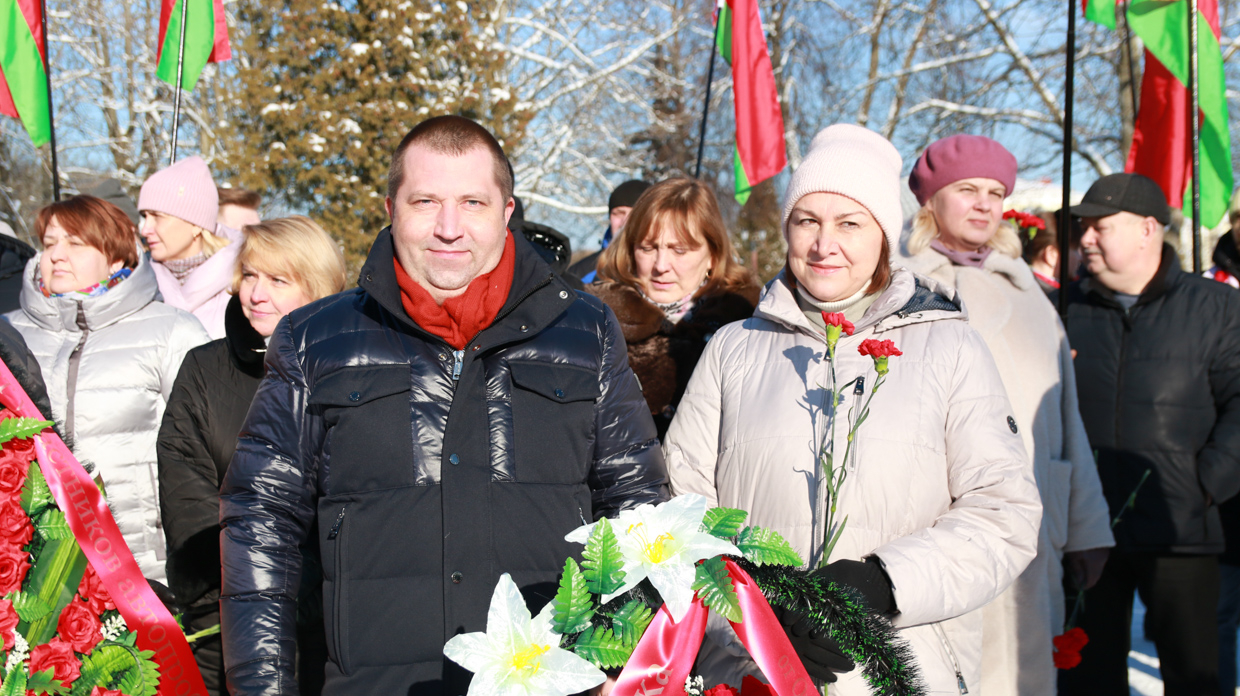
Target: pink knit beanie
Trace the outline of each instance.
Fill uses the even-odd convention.
[[[196,155],[181,160],[149,177],[141,188],[138,204],[139,211],[152,211],[172,215],[213,233],[216,228],[218,213],[218,194],[209,169],[204,160]]]
[[[909,178],[909,186],[920,204],[924,205],[937,191],[954,182],[969,178],[987,178],[999,181],[1006,187],[1006,194],[1010,195],[1014,189],[1018,165],[1016,159],[1003,145],[985,136],[959,134],[935,141],[923,153],[914,166]]]
[[[900,199],[900,178],[902,159],[893,145],[879,134],[857,125],[837,124],[823,129],[813,139],[809,151],[792,175],[786,190],[781,226],[786,235],[788,218],[794,206],[805,195],[821,192],[839,194],[855,200],[867,209],[879,224],[887,239],[892,258],[896,258],[902,222]]]

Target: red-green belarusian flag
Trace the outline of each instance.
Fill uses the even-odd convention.
[[[157,55],[158,56],[157,77],[170,85],[175,85],[178,68],[177,64],[181,38],[182,3],[188,3],[186,9],[186,26],[181,87],[187,91],[193,89],[203,69],[208,62],[219,62],[232,58],[223,4],[223,0],[161,0],[161,13]]]
[[[42,27],[42,11],[41,0],[0,0],[0,114],[20,119],[36,148],[45,144],[50,140],[51,123],[45,66],[46,43]]]
[[[723,58],[732,66],[736,129],[736,146],[734,154],[735,198],[742,205],[746,202],[753,187],[780,172],[787,164],[783,121],[771,61],[761,23],[757,0],[728,0],[720,3],[716,38],[717,46]]]
[[[1132,29],[1147,47],[1139,110],[1125,171],[1141,173],[1158,182],[1172,205],[1191,211],[1191,125],[1189,120],[1188,65],[1190,57],[1187,0],[1129,0],[1125,14]],[[1198,82],[1199,86],[1201,214],[1200,223],[1213,228],[1228,210],[1234,181],[1231,165],[1230,142],[1222,56],[1218,38],[1220,34],[1217,0],[1198,0]],[[1115,0],[1086,0],[1086,18],[1115,27]]]

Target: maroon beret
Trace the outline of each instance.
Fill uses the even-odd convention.
[[[918,159],[909,176],[909,185],[920,205],[924,203],[943,187],[960,180],[970,178],[987,178],[999,181],[1006,187],[1006,194],[1010,195],[1014,189],[1018,165],[1016,159],[1006,148],[996,141],[984,136],[960,134],[938,140],[930,145]]]

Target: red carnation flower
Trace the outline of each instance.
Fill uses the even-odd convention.
[[[78,589],[79,596],[90,605],[91,610],[98,616],[105,611],[117,608],[106,588],[92,566],[88,564]]]
[[[1060,669],[1070,669],[1080,664],[1081,660],[1080,650],[1089,643],[1089,638],[1083,629],[1079,627],[1074,627],[1063,634],[1053,637],[1054,653],[1053,657],[1055,666]]]
[[[59,635],[73,647],[74,651],[84,654],[89,654],[102,639],[102,624],[97,614],[93,612],[88,603],[74,600],[70,602],[62,611],[58,620],[57,629]]]
[[[30,675],[50,669],[53,669],[53,678],[67,688],[80,676],[80,663],[71,645],[59,638],[54,638],[47,643],[33,647],[30,654]]]
[[[19,591],[30,568],[29,555],[17,547],[0,545],[0,586],[0,595]]]
[[[859,353],[864,356],[870,356],[874,358],[885,358],[893,356],[901,356],[902,352],[896,347],[893,341],[889,340],[867,339],[859,346]]]
[[[13,648],[15,640],[14,635],[16,627],[21,620],[14,609],[10,600],[0,600],[0,635],[3,639],[3,649],[7,652]]]
[[[6,499],[0,498],[0,543],[17,548],[29,543],[33,535],[33,526],[29,517],[20,506],[20,500],[16,497],[10,497]]]
[[[829,326],[839,327],[844,334],[849,336],[853,335],[855,329],[854,324],[845,319],[844,313],[834,313],[822,312],[824,322]]]

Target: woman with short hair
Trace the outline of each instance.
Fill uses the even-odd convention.
[[[640,382],[661,439],[664,435],[706,343],[723,325],[750,317],[761,292],[751,273],[737,262],[714,193],[705,183],[691,179],[672,179],[653,186],[639,197],[618,238],[603,251],[598,262],[598,280],[587,288],[611,308],[621,324],[628,347],[629,362]]]
[[[1002,219],[1004,200],[1016,184],[1017,160],[999,143],[983,136],[956,135],[932,143],[917,161],[908,182],[922,207],[916,217],[905,263],[912,269],[958,292],[968,311],[968,322],[985,338],[1013,408],[1014,430],[1018,430],[1027,453],[1025,463],[1036,481],[1044,508],[1036,558],[1007,591],[982,610],[985,637],[981,689],[986,694],[1055,694],[1058,673],[1053,661],[1052,638],[1064,631],[1063,562],[1066,558],[1072,582],[1083,590],[1097,582],[1113,541],[1105,498],[1079,409],[1072,356],[1061,320],[1023,259],[1016,227]]]
[[[885,138],[858,126],[834,125],[819,133],[785,193],[782,228],[788,247],[786,269],[768,285],[753,318],[724,327],[710,341],[692,378],[663,445],[674,494],[701,493],[712,504],[749,511],[747,522],[782,533],[820,579],[856,588],[871,610],[888,616],[911,650],[929,693],[964,693],[977,688],[981,648],[980,617],[970,614],[1004,589],[1034,555],[1040,504],[1019,436],[1009,427],[1011,410],[993,362],[981,338],[967,323],[955,292],[892,264],[901,226],[899,154]],[[871,693],[858,670],[831,639],[805,629],[800,612],[780,610],[780,619],[809,674],[822,681],[840,681],[830,692],[847,696]],[[729,626],[712,623],[697,663],[708,683],[736,683],[757,670]],[[866,339],[891,340],[902,355],[879,362],[859,351]],[[834,452],[835,468],[847,473],[833,500],[828,494],[828,473],[818,460],[823,450]],[[873,393],[869,415],[852,437],[848,420]],[[828,350],[827,318],[843,328],[832,352]],[[838,539],[829,558],[825,557],[827,535]],[[833,371],[842,400],[833,408]],[[872,390],[884,373],[882,390]]]
[[[219,486],[233,454],[242,424],[262,376],[267,341],[284,315],[311,302],[344,290],[346,278],[345,262],[340,249],[320,226],[304,216],[268,220],[245,227],[234,271],[231,297],[225,313],[226,336],[189,352],[174,387],[159,433],[158,450],[160,492],[168,543],[168,584],[180,603],[188,607],[184,621],[191,632],[219,624],[220,561],[219,544]],[[213,637],[194,643],[195,656],[211,694],[224,694],[224,671],[219,637]]]
[[[40,209],[36,224],[43,250],[26,265],[20,310],[4,315],[21,334],[38,361],[51,402],[52,418],[61,425],[79,460],[94,463],[106,486],[108,502],[123,536],[147,579],[165,581],[165,547],[157,497],[155,444],[161,418],[186,351],[209,340],[199,321],[191,314],[156,301],[158,286],[151,266],[138,251],[134,223],[116,206],[91,196],[76,196]]]

